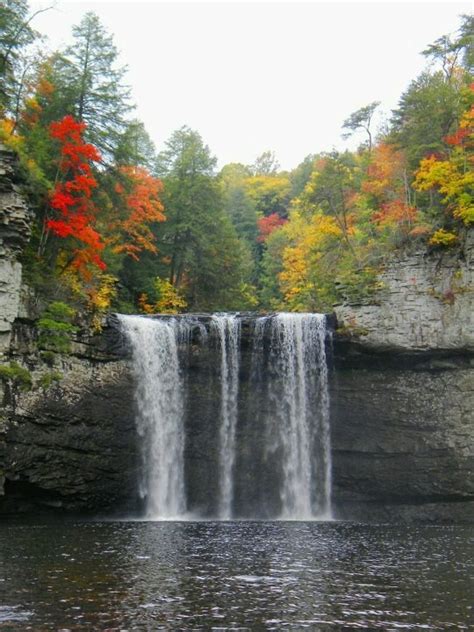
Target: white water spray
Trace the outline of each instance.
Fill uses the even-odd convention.
[[[265,420],[268,450],[281,459],[282,479],[280,491],[281,503],[281,518],[286,519],[330,518],[330,508],[331,474],[328,375],[325,348],[326,331],[324,314],[287,314],[283,313],[268,319],[270,342],[268,361],[268,395],[270,411]]]
[[[183,336],[183,326],[176,323],[174,319],[162,320],[136,316],[119,316],[121,325],[132,347],[133,366],[136,382],[137,428],[141,439],[143,468],[140,489],[141,495],[145,499],[146,517],[153,519],[167,519],[178,518],[184,514],[186,507],[184,475],[184,395],[178,355],[178,339]]]
[[[220,356],[221,403],[220,416],[219,447],[219,483],[218,517],[223,520],[232,518],[233,487],[233,475],[235,463],[235,448],[238,411],[239,373],[240,363],[240,321],[236,315],[224,314],[216,314],[212,316],[211,325],[215,331],[219,340]]]

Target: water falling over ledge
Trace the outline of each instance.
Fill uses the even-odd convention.
[[[140,487],[147,519],[184,519],[190,510],[195,517],[228,520],[237,518],[300,520],[331,519],[331,477],[328,372],[326,358],[326,317],[318,314],[277,314],[260,318],[230,314],[216,314],[157,318],[120,316],[121,328],[129,342],[136,385],[137,430],[142,448],[142,473]]]

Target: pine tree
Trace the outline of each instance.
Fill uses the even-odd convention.
[[[89,12],[83,18],[80,24],[73,29],[74,44],[68,47],[59,63],[62,67],[57,75],[58,81],[62,81],[61,91],[66,101],[64,111],[71,111],[77,120],[87,124],[87,140],[95,145],[100,151],[105,162],[111,162],[127,124],[125,116],[131,109],[129,101],[130,93],[129,88],[123,82],[127,68],[117,66],[118,53],[112,37],[108,35],[95,14]]]

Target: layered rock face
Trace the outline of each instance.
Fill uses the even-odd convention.
[[[462,354],[448,356],[434,353],[412,354],[376,353],[360,349],[356,354],[350,345],[336,342],[332,390],[333,498],[339,517],[373,521],[377,520],[474,521],[474,357]]]
[[[460,249],[431,251],[421,250],[410,253],[402,253],[392,258],[379,278],[383,288],[370,301],[359,303],[346,303],[335,307],[338,321],[352,330],[362,332],[361,341],[367,347],[378,349],[437,350],[474,350],[474,230],[470,229]]]
[[[341,515],[372,519],[474,520],[474,231],[470,230],[462,249],[455,252],[416,252],[395,257],[380,276],[384,289],[369,303],[336,306],[339,325],[356,336],[336,336],[332,399],[335,500]]]
[[[22,273],[22,269],[18,257],[24,247],[28,242],[31,231],[31,215],[25,202],[21,195],[17,184],[18,164],[15,154],[0,144],[0,357],[9,349],[12,325],[18,314]]]
[[[54,371],[62,378],[47,385],[44,378],[51,374],[51,368],[42,361],[35,350],[34,340],[35,330],[31,323],[17,322],[14,327],[11,354],[30,370],[33,387],[28,393],[6,388],[3,395],[4,413],[7,418],[4,431],[5,443],[3,466],[5,480],[3,500],[0,496],[0,513],[34,513],[45,510],[51,510],[109,515],[136,511],[138,502],[136,482],[138,463],[132,378],[126,362],[105,347],[106,336],[96,338],[79,334],[73,343],[71,353],[56,360]]]

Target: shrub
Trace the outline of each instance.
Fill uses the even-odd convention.
[[[22,391],[29,391],[32,387],[32,378],[30,373],[26,368],[22,367],[16,362],[10,362],[10,365],[0,365],[0,380],[6,383],[9,383],[17,387]]]
[[[71,323],[76,314],[75,310],[66,304],[58,301],[50,304],[43,313],[42,317],[38,321],[39,336],[38,345],[40,349],[52,352],[66,354],[70,352],[71,344],[71,335],[77,331],[77,328]]]

